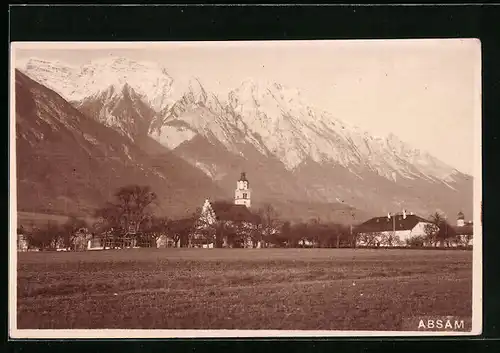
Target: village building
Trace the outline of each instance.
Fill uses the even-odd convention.
[[[97,250],[114,249],[135,248],[139,247],[137,240],[137,233],[131,229],[122,236],[118,236],[114,233],[113,229],[112,229],[99,235],[88,234],[86,238],[87,246],[87,250]]]
[[[180,239],[176,241],[170,237],[166,234],[162,234],[158,236],[157,236],[155,241],[156,243],[156,247],[159,248],[175,248],[180,247]]]
[[[80,228],[72,235],[71,242],[71,249],[75,251],[82,251],[86,250],[88,246],[88,242],[92,239],[92,235],[87,228]]]
[[[473,221],[465,221],[464,212],[460,211],[457,216],[457,223],[453,228],[456,234],[457,240],[457,245],[466,246],[472,246],[473,242]]]
[[[28,238],[23,234],[17,234],[17,250],[23,252],[28,251],[29,245]]]
[[[234,194],[234,203],[223,201],[211,201],[207,199],[203,204],[198,222],[190,243],[191,247],[211,248],[216,247],[215,240],[217,237],[214,233],[207,236],[207,232],[221,232],[218,234],[222,241],[221,247],[233,247],[258,248],[262,246],[262,242],[252,237],[255,228],[255,224],[258,216],[254,215],[250,210],[251,204],[251,192],[250,185],[245,173],[243,172],[238,180]],[[231,241],[232,237],[242,240],[235,243]]]
[[[166,234],[160,234],[156,239],[156,247],[159,248],[166,248],[167,246],[167,244],[168,238]]]
[[[103,250],[108,248],[112,248],[107,243],[107,239],[111,238],[111,233],[112,232],[108,231],[106,232],[102,232],[104,233],[98,235],[92,234],[87,235],[83,233],[81,236],[82,248],[84,244],[86,246],[86,250]]]
[[[356,246],[406,246],[410,240],[417,237],[423,237],[426,235],[425,230],[426,225],[433,225],[433,223],[412,213],[408,213],[404,209],[402,213],[392,214],[381,217],[375,217],[363,223],[356,228],[358,235],[356,241]]]

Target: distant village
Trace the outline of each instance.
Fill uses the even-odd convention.
[[[17,231],[17,251],[39,251],[43,250],[64,251],[91,251],[113,249],[140,248],[245,248],[300,247],[351,248],[356,247],[383,248],[421,248],[425,247],[440,248],[473,248],[473,222],[465,220],[465,216],[461,211],[451,224],[439,213],[424,217],[405,210],[372,218],[361,224],[354,226],[331,223],[322,223],[317,220],[295,224],[279,219],[271,204],[259,210],[252,210],[251,199],[252,191],[246,173],[242,172],[234,192],[234,201],[212,201],[207,199],[195,213],[189,217],[177,220],[141,216],[141,219],[130,217],[123,222],[123,216],[110,216],[110,212],[101,215],[100,223],[108,226],[93,229],[83,221],[71,220],[65,225],[51,225],[42,229],[25,229],[21,226]]]

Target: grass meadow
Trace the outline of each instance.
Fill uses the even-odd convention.
[[[470,317],[472,313],[472,252],[452,250],[350,249],[131,249],[68,253],[58,252],[18,253],[17,314],[17,329],[267,329],[300,330],[402,330],[402,320],[416,316],[451,315]]]

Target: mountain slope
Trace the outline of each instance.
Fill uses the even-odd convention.
[[[294,203],[300,211],[302,203],[338,203],[365,209],[376,214],[399,210],[404,207],[424,215],[440,209],[452,217],[460,210],[472,215],[472,177],[449,166],[427,153],[411,147],[393,135],[376,137],[335,117],[330,113],[309,105],[303,98],[299,90],[273,82],[245,81],[225,97],[219,97],[210,92],[196,79],[181,81],[171,78],[163,67],[150,63],[138,63],[125,59],[100,59],[79,68],[69,68],[61,63],[30,60],[23,67],[30,76],[43,81],[77,101],[75,104],[98,120],[135,139],[144,131],[144,126],[149,125],[149,136],[207,175],[225,190],[231,192],[239,172],[244,169],[253,180],[255,202]],[[118,118],[112,122],[102,118],[102,113],[111,111],[110,107],[116,105],[113,100],[103,100],[98,97],[109,96],[110,87],[120,94],[120,100],[127,109],[118,109],[110,115]],[[155,89],[153,77],[160,79],[162,90]],[[126,100],[127,92],[139,102],[134,107],[133,99]],[[143,83],[137,80],[142,74],[145,78]]]
[[[301,203],[299,201],[342,203],[376,213],[398,211],[404,207],[425,215],[438,209],[452,215],[464,208],[472,213],[472,178],[448,166],[427,153],[412,148],[393,135],[382,138],[375,138],[358,128],[345,123],[328,113],[307,105],[302,100],[299,92],[274,83],[263,84],[247,81],[239,88],[230,93],[227,102],[222,102],[212,95],[190,92],[153,120],[150,132],[151,136],[205,172],[227,188],[235,173],[228,161],[249,171],[249,176],[255,178],[254,188],[262,192],[262,199]],[[201,86],[190,88],[206,92]]]
[[[201,205],[205,197],[217,197],[224,193],[203,173],[158,145],[154,158],[147,154],[135,144],[115,131],[84,115],[56,93],[32,80],[20,72],[16,71],[16,121],[17,181],[18,207],[20,211],[28,211],[87,215],[112,197],[114,191],[120,186],[133,183],[144,185],[150,185],[159,197],[159,206],[157,212],[171,216],[180,215],[190,212]],[[148,141],[141,141],[144,146]]]
[[[126,83],[120,89],[114,86],[109,86],[106,90],[101,91],[73,104],[77,108],[86,115],[121,133],[123,135],[133,140],[138,136],[142,136],[147,135],[151,122],[157,113],[147,104],[142,99],[131,86]]]

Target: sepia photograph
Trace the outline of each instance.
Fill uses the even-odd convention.
[[[10,173],[9,314],[10,336],[16,338],[71,338],[377,336],[479,335],[482,330],[481,60],[481,42],[476,39],[437,39],[169,42],[13,42],[10,54]]]

